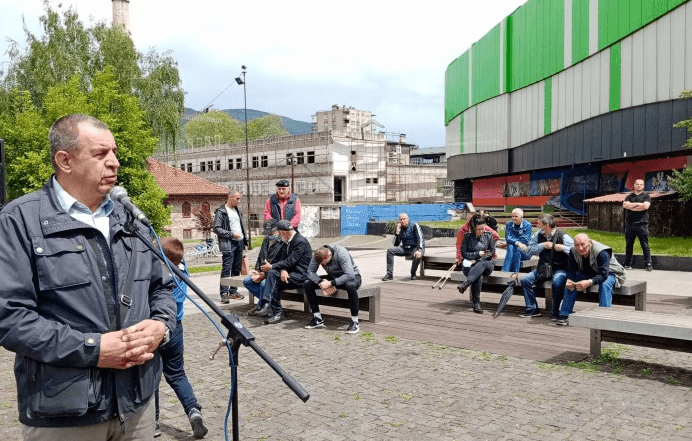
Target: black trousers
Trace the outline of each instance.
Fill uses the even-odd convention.
[[[483,277],[491,274],[494,269],[494,264],[492,260],[480,260],[471,267],[464,267],[462,272],[466,275],[468,283],[470,282],[471,291],[474,299],[479,300],[482,286]]]
[[[221,277],[238,276],[240,273],[242,261],[243,247],[243,241],[231,240],[231,250],[222,252],[222,266]],[[232,287],[220,285],[220,293],[233,293],[237,292],[237,287]]]
[[[342,289],[347,291],[349,299],[349,304],[351,316],[356,317],[358,316],[359,308],[359,304],[358,289],[361,285],[362,281],[359,274],[355,279],[344,284],[336,285],[336,289]],[[309,279],[305,281],[303,286],[312,312],[315,313],[319,312],[318,298],[315,291],[320,287],[315,283]],[[334,280],[334,278],[330,276],[324,276],[323,278],[327,280]]]
[[[624,266],[630,266],[632,261],[633,249],[635,238],[638,238],[642,247],[645,264],[648,266],[652,264],[651,255],[648,239],[649,233],[648,224],[641,224],[639,225],[626,226],[625,232],[626,246],[626,252]]]

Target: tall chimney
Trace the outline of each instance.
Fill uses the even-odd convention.
[[[113,15],[112,24],[113,28],[118,26],[125,32],[129,35],[131,35],[130,29],[129,8],[129,0],[112,0],[112,6]]]

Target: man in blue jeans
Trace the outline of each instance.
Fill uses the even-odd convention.
[[[590,239],[586,234],[582,233],[575,236],[574,243],[568,261],[568,279],[566,283],[565,295],[557,324],[564,326],[569,324],[568,317],[573,311],[573,307],[577,297],[578,292],[584,291],[594,285],[599,285],[599,306],[609,308],[612,304],[612,286],[619,287],[626,279],[625,271],[615,258],[610,247]]]
[[[523,218],[524,214],[522,209],[516,208],[512,211],[512,220],[506,223],[505,230],[505,241],[496,245],[500,248],[506,248],[506,253],[502,269],[505,272],[517,272],[520,268],[520,261],[529,259],[528,246],[531,236],[532,228],[531,223]]]
[[[573,244],[572,238],[560,229],[556,227],[554,217],[549,214],[542,214],[537,219],[538,230],[532,237],[528,246],[529,255],[539,255],[539,266],[549,264],[552,269],[552,301],[551,321],[557,322],[559,316],[559,308],[564,296],[564,289],[567,277],[568,258]],[[543,281],[538,279],[538,271],[535,269],[520,279],[523,290],[526,307],[524,313],[520,314],[521,318],[537,317],[541,315],[534,292],[535,284]]]
[[[163,362],[163,373],[166,381],[176,394],[187,415],[192,428],[194,437],[198,439],[203,438],[208,432],[203,420],[201,412],[201,406],[198,402],[184,369],[184,351],[183,328],[184,302],[186,298],[187,286],[183,281],[178,281],[173,292],[177,308],[176,326],[168,343],[158,348]],[[174,238],[161,238],[161,245],[163,252],[173,265],[177,266],[187,275],[187,268],[183,261],[184,249],[182,242]],[[159,388],[155,392],[156,418],[155,438],[161,435],[159,420]]]
[[[266,262],[272,263],[278,260],[285,245],[278,233],[278,222],[274,219],[270,219],[264,222],[263,236],[265,235],[256,261],[255,268],[243,281],[244,286],[257,300],[257,305],[247,312],[247,316],[259,316],[258,311],[271,299],[263,299],[262,296],[266,283],[266,274],[262,271],[261,266]]]

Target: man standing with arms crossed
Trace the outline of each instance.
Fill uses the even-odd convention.
[[[244,228],[242,217],[238,208],[241,198],[240,193],[236,190],[229,190],[226,203],[218,208],[215,212],[213,232],[218,235],[219,248],[222,253],[222,267],[221,278],[240,275],[241,266],[243,255],[243,250],[248,246],[247,235]],[[229,304],[229,299],[240,300],[245,297],[238,292],[236,287],[232,287],[220,285],[220,289],[221,303]]]
[[[648,212],[651,202],[651,197],[644,190],[644,181],[641,179],[637,179],[634,184],[634,191],[628,194],[623,204],[626,215],[626,225],[625,229],[626,247],[626,254],[624,264],[625,269],[631,269],[634,242],[636,237],[639,239],[643,252],[644,259],[647,271],[653,271],[651,256],[648,240],[649,233],[648,224]]]
[[[122,203],[111,200],[109,192],[116,182],[119,165],[114,137],[104,123],[88,115],[72,114],[58,119],[50,129],[49,137],[54,174],[42,189],[13,200],[0,213],[0,345],[16,354],[15,365],[19,414],[24,440],[117,441],[150,440],[154,434],[155,416],[153,393],[159,382],[162,368],[158,347],[166,342],[176,325],[176,305],[171,293],[172,280],[154,254],[124,228],[127,217]],[[144,228],[137,220],[134,225]]]

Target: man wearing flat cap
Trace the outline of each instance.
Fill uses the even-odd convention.
[[[283,179],[276,182],[277,191],[268,198],[265,204],[264,213],[264,220],[275,219],[278,221],[283,220],[288,220],[293,228],[296,229],[301,221],[301,205],[298,197],[290,192],[288,180]]]
[[[274,218],[264,222],[263,231],[264,238],[257,259],[254,269],[244,280],[243,283],[250,293],[258,299],[257,305],[248,312],[248,316],[257,316],[259,311],[265,303],[269,303],[269,299],[264,299],[262,295],[266,282],[266,275],[261,269],[262,265],[266,262],[272,263],[280,259],[285,244],[278,232],[278,222]]]
[[[296,231],[288,220],[280,220],[277,225],[280,236],[286,244],[276,262],[266,262],[261,266],[261,270],[265,275],[266,280],[264,289],[262,293],[262,299],[269,300],[256,314],[264,317],[264,324],[275,324],[281,322],[284,318],[279,291],[285,289],[300,288],[307,279],[307,272],[312,256],[312,252],[310,244],[306,238]]]

